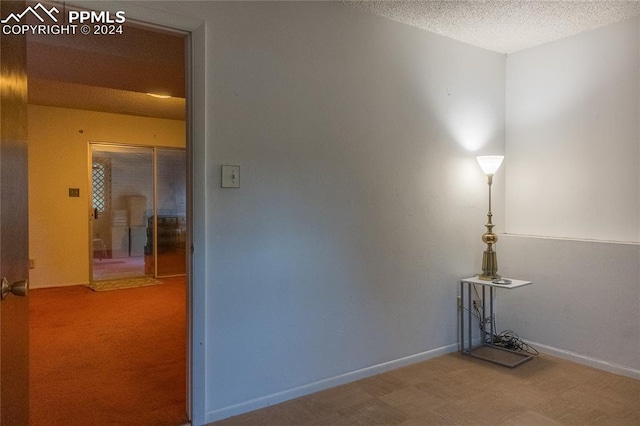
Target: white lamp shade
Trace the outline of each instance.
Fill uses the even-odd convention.
[[[477,160],[484,173],[489,176],[494,174],[499,168],[502,163],[504,156],[494,155],[487,156],[478,156]]]

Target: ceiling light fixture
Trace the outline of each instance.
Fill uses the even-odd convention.
[[[162,99],[168,99],[172,97],[173,96],[163,94],[149,93],[146,94],[148,95],[155,98]]]

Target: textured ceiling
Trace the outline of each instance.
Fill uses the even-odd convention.
[[[343,2],[349,6],[367,11],[377,15],[404,23],[476,46],[502,53],[511,53],[629,18],[640,14],[640,1],[521,1],[473,0],[475,1],[349,1]]]

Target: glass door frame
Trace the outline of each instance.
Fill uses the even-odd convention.
[[[186,252],[185,254],[185,273],[171,274],[159,276],[158,271],[158,182],[158,150],[173,150],[185,152],[185,172],[188,168],[188,160],[186,156],[189,151],[184,147],[163,146],[93,141],[87,141],[88,163],[88,205],[89,251],[88,255],[89,265],[89,282],[94,283],[94,272],[93,261],[94,257],[93,238],[94,224],[93,193],[93,176],[92,172],[93,162],[93,148],[96,146],[102,146],[114,148],[138,148],[149,149],[152,154],[152,182],[153,236],[153,278],[164,278],[186,276],[188,269],[188,261]],[[187,223],[187,229],[189,229],[188,217],[186,217]],[[189,183],[185,182],[187,192]]]
[[[158,223],[159,209],[158,204],[159,196],[158,192],[159,188],[158,181],[158,163],[159,151],[183,151],[185,159],[184,165],[185,183],[185,208],[188,209],[187,192],[189,189],[189,185],[187,173],[188,167],[188,152],[186,147],[158,146],[154,146],[153,155],[154,201],[153,199],[154,219],[153,225],[154,245],[154,278],[166,278],[186,276],[188,269],[188,260],[187,249],[189,244],[187,238],[189,225],[188,211],[185,212],[186,229],[185,230],[185,255],[184,264],[185,270],[181,273],[176,273],[158,274]]]

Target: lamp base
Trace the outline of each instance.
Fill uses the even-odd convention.
[[[484,251],[483,255],[482,268],[482,273],[478,275],[478,279],[489,281],[496,279],[500,279],[502,277],[497,273],[498,269],[497,257],[496,253],[492,248],[492,246],[490,246]]]
[[[502,276],[498,274],[488,275],[483,274],[479,274],[478,277],[478,279],[486,281],[491,281],[495,279],[501,279],[502,277]]]

